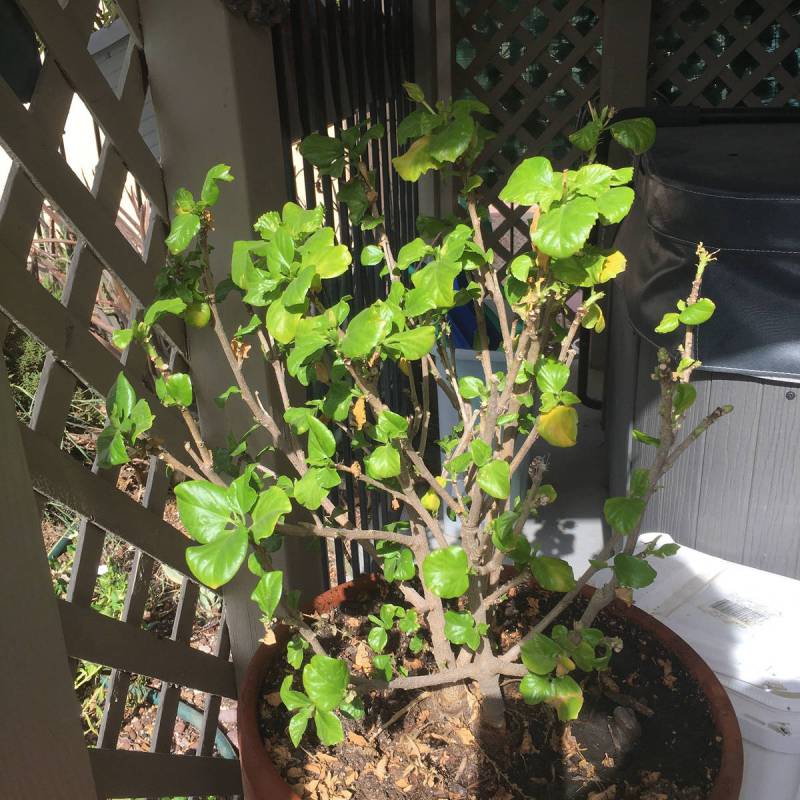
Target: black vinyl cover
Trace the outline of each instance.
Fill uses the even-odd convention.
[[[694,273],[696,244],[701,241],[710,249],[720,251],[716,261],[707,269],[702,294],[716,302],[717,309],[712,319],[697,329],[697,355],[706,370],[800,383],[800,122],[747,122],[659,127],[655,146],[639,160],[635,184],[637,195],[633,210],[619,231],[615,244],[629,259],[623,287],[630,319],[638,333],[655,344],[665,344],[670,340],[652,331],[666,311],[674,311],[676,300],[687,297]]]

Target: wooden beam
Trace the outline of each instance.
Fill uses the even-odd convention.
[[[162,797],[166,795],[233,795],[242,793],[241,774],[238,761],[229,759],[98,749],[89,749],[89,756],[100,798],[132,797]],[[73,795],[70,800],[82,799],[84,795]]]
[[[231,698],[236,698],[236,688],[232,664],[209,654],[173,640],[160,638],[155,634],[133,625],[110,618],[90,608],[85,608],[63,600],[58,600],[67,653],[71,656],[164,681]]]
[[[645,106],[647,101],[647,81],[652,5],[652,0],[605,0],[603,11],[603,56],[601,64],[601,104],[613,106],[618,109]]]
[[[72,677],[38,517],[4,360],[0,360],[0,506],[2,513],[0,535],[3,557],[3,578],[0,582],[0,603],[5,611],[0,616],[0,672],[6,680],[0,693],[0,716],[4,721],[0,729],[0,798],[46,798],[56,800],[97,797],[81,727],[80,708],[72,686]]]

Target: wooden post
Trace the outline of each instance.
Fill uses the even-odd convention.
[[[0,665],[5,681],[0,697],[0,714],[4,722],[0,731],[0,796],[4,798],[51,798],[55,800],[98,797],[80,724],[80,707],[72,685],[72,677],[38,517],[39,513],[34,497],[4,362],[0,359],[0,504],[3,516],[0,528],[4,568],[0,589],[0,599],[4,612],[0,617]]]
[[[611,105],[618,109],[644,106],[646,102],[652,0],[605,0],[603,12],[603,55],[601,67],[601,105]]]
[[[143,35],[168,191],[171,195],[178,186],[199,187],[209,166],[223,162],[231,165],[235,181],[223,186],[221,199],[215,212],[212,269],[217,282],[229,274],[232,241],[253,238],[252,223],[266,210],[279,209],[287,199],[271,32],[228,12],[219,0],[172,1],[140,0]],[[191,364],[204,435],[210,443],[222,444],[228,431],[244,432],[253,423],[250,415],[235,397],[222,413],[212,399],[234,382],[211,330],[189,331]],[[255,580],[244,567],[225,590],[232,653],[239,679],[263,632],[259,610],[249,598]],[[287,583],[309,598],[323,589],[319,552],[309,550],[298,541],[290,541],[274,561],[284,571]],[[254,357],[245,363],[248,379],[267,405],[273,396],[262,360]],[[232,333],[241,321],[232,307],[222,308],[227,329]]]

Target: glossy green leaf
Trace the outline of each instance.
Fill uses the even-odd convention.
[[[633,438],[643,444],[650,446],[658,447],[660,444],[660,439],[652,436],[641,431],[634,429],[632,433]]]
[[[400,248],[396,261],[396,268],[402,271],[407,269],[410,265],[419,261],[432,252],[432,248],[421,238],[417,238]]]
[[[186,310],[186,303],[180,298],[175,297],[171,298],[166,298],[157,300],[149,306],[144,315],[143,319],[144,325],[152,325],[161,317],[165,314],[179,315]]]
[[[678,383],[673,390],[673,412],[677,414],[682,414],[690,408],[696,400],[697,394],[696,388],[692,385],[688,383]]]
[[[360,260],[362,265],[369,266],[373,266],[381,263],[384,259],[384,254],[382,248],[373,244],[371,244],[364,247],[361,252]]]
[[[378,446],[365,460],[365,465],[367,474],[374,479],[379,480],[396,477],[400,474],[401,467],[399,451],[393,446],[389,444]]]
[[[294,485],[294,497],[297,502],[310,510],[317,510],[331,490],[339,485],[340,481],[338,473],[332,468],[325,467],[321,468],[311,468]]]
[[[480,635],[476,627],[476,623],[474,617],[468,612],[457,612],[450,610],[445,610],[445,623],[444,632],[447,639],[454,644],[459,645],[465,645],[475,652],[480,645]]]
[[[300,320],[303,315],[300,313],[295,313],[288,311],[279,297],[269,305],[266,315],[266,325],[267,329],[273,338],[282,344],[288,344],[293,341]]]
[[[340,343],[340,348],[343,354],[349,358],[362,358],[370,354],[386,337],[390,330],[393,317],[391,310],[386,304],[379,302],[366,308],[357,314],[350,322],[344,337]]]
[[[663,334],[669,333],[675,330],[679,327],[680,323],[679,315],[674,312],[669,312],[664,315],[659,325],[655,327],[655,332]]]
[[[377,653],[382,653],[388,641],[388,636],[387,631],[382,627],[376,626],[370,629],[367,639],[369,646]]]
[[[299,747],[301,740],[307,729],[308,722],[314,712],[313,706],[308,706],[300,710],[291,717],[288,727],[288,732],[292,742],[295,747]]]
[[[562,193],[561,176],[554,173],[552,166],[548,159],[540,156],[536,156],[525,160],[515,168],[505,186],[499,194],[499,198],[506,203],[514,203],[528,206],[535,204],[540,205],[546,211],[552,203],[560,198]]]
[[[607,499],[604,505],[604,517],[613,530],[624,535],[632,533],[636,528],[645,509],[645,504],[642,499],[633,497],[616,497]]]
[[[510,466],[508,462],[503,460],[495,459],[485,464],[478,469],[477,476],[477,482],[481,489],[491,496],[497,499],[507,499],[510,493]]]
[[[304,312],[307,307],[309,293],[316,274],[316,269],[314,265],[309,265],[302,268],[295,278],[291,281],[281,296],[281,301],[285,309],[291,313]]]
[[[336,444],[333,434],[328,426],[318,419],[312,416],[308,419],[309,427],[308,437],[307,460],[310,465],[322,465],[328,462],[335,452]]]
[[[449,547],[435,550],[426,557],[422,566],[422,573],[424,585],[440,598],[448,599],[461,596],[467,591],[469,584],[468,570],[469,568],[467,555],[463,548],[457,545],[453,545]]]
[[[124,329],[112,331],[112,342],[117,349],[122,350],[129,346],[134,336],[134,331],[130,328],[126,328]]]
[[[136,402],[136,394],[131,384],[121,371],[106,396],[106,412],[110,420],[118,426],[122,424],[130,415]]]
[[[209,206],[215,205],[220,195],[219,182],[232,182],[234,179],[230,172],[230,166],[223,164],[217,164],[209,169],[205,177],[201,192],[200,201]]]
[[[484,397],[488,396],[488,391],[483,381],[475,376],[464,376],[458,380],[458,387],[460,395],[465,399],[469,400],[479,397]]]
[[[205,480],[195,480],[179,483],[174,490],[177,501],[177,509],[183,525],[194,539],[202,543],[208,543],[220,538],[233,522],[233,512],[226,488],[217,485]]]
[[[424,174],[430,170],[438,168],[439,164],[432,156],[429,149],[431,136],[427,135],[415,140],[404,155],[393,157],[392,162],[395,169],[402,179],[411,182],[416,182]]]
[[[474,439],[470,446],[470,453],[473,463],[480,468],[490,461],[493,452],[491,446],[481,439]]]
[[[715,304],[709,298],[700,298],[695,303],[688,305],[679,313],[679,321],[685,325],[693,326],[701,324],[710,319],[715,310]]]
[[[313,133],[303,139],[299,148],[301,155],[312,164],[320,169],[323,174],[340,177],[344,166],[344,145],[340,140],[317,133]]]
[[[530,255],[526,254],[522,254],[513,259],[509,265],[508,270],[516,279],[522,282],[526,282],[533,267],[533,261]]]
[[[475,128],[475,123],[470,115],[461,115],[434,132],[431,137],[427,148],[429,155],[437,162],[454,162],[464,154],[470,144]]]
[[[529,673],[524,677],[520,683],[519,689],[524,701],[530,705],[536,705],[548,701],[552,695],[552,687],[551,680],[547,677]]]
[[[523,644],[521,648],[521,659],[526,668],[537,675],[549,675],[555,668],[562,649],[552,639],[542,633],[535,633],[531,639]]]
[[[570,376],[570,371],[567,365],[553,359],[547,359],[541,363],[536,372],[536,383],[541,392],[548,392],[556,394],[560,392],[565,388]]]
[[[435,341],[435,327],[429,326],[421,326],[394,334],[386,338],[382,346],[392,355],[396,357],[403,357],[408,360],[419,360],[432,351]]]
[[[551,686],[551,695],[547,702],[555,707],[559,720],[565,722],[576,719],[579,714],[583,704],[583,693],[580,687],[570,675],[565,675],[560,677],[553,678]]]
[[[610,129],[613,138],[624,147],[639,155],[651,148],[655,141],[656,133],[655,123],[650,118],[641,117],[621,121],[611,124]]]
[[[421,108],[412,112],[403,119],[399,124],[397,128],[397,143],[401,146],[411,139],[417,139],[429,133],[442,123],[442,119],[439,115],[433,114],[426,109]]]
[[[289,711],[294,711],[300,709],[313,707],[313,703],[305,693],[291,689],[294,679],[292,675],[287,675],[282,682],[279,692],[281,700]]]
[[[532,238],[534,245],[542,252],[554,258],[565,258],[578,252],[586,243],[598,216],[597,204],[588,197],[576,197],[542,215],[537,229]]]
[[[632,588],[642,588],[651,584],[657,575],[656,570],[644,559],[624,553],[620,553],[614,557],[614,571],[620,585]]]
[[[316,708],[325,711],[330,711],[337,707],[344,699],[346,693],[349,676],[347,665],[343,660],[329,657],[321,654],[315,654],[304,668],[302,678],[304,689]]]
[[[558,592],[568,592],[575,588],[576,584],[572,568],[565,560],[549,556],[537,556],[531,560],[530,565],[534,576],[539,585],[546,590]]]
[[[173,218],[169,234],[166,238],[165,242],[171,254],[176,255],[182,252],[188,247],[192,240],[199,231],[201,226],[201,221],[198,215],[194,213],[179,214]]]
[[[129,459],[123,436],[115,425],[109,425],[104,428],[98,436],[96,444],[98,463],[100,467],[105,469],[123,464],[128,463]]]
[[[188,374],[176,373],[165,378],[160,376],[156,380],[155,385],[156,393],[159,399],[164,406],[180,406],[185,408],[191,406],[193,396],[191,379]]]
[[[403,581],[412,580],[416,573],[414,557],[410,549],[395,542],[379,541],[375,545],[381,560],[383,572],[387,581]]]
[[[272,619],[282,594],[283,586],[283,573],[278,570],[267,573],[261,577],[251,595],[251,599],[255,601],[266,618]]]
[[[206,544],[186,548],[186,561],[193,575],[201,582],[212,588],[218,588],[231,580],[239,569],[247,554],[248,542],[247,529],[241,528],[231,533],[227,533]]]
[[[344,733],[341,721],[332,711],[326,711],[318,708],[314,715],[314,722],[317,734],[321,743],[326,746],[333,746],[343,741],[344,737]]]
[[[580,129],[569,135],[569,141],[577,148],[585,152],[589,152],[597,146],[602,129],[602,123],[598,120],[592,120]]]
[[[384,409],[379,415],[377,424],[374,429],[374,437],[379,441],[386,443],[393,439],[407,436],[409,424],[406,418],[388,409]]]
[[[251,531],[256,542],[259,542],[271,536],[274,532],[276,525],[285,514],[291,512],[292,508],[291,502],[285,492],[279,486],[273,486],[260,493],[252,511]]]
[[[300,636],[296,634],[288,641],[286,649],[286,655],[287,661],[295,670],[301,667],[305,657],[305,651],[310,647],[307,641]],[[287,676],[290,682],[291,682],[291,676]]]
[[[609,189],[597,198],[597,209],[604,222],[610,224],[615,224],[621,222],[629,212],[633,203],[634,197],[634,191],[629,187],[622,186]]]

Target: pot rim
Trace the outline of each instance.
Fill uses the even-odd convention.
[[[743,744],[737,718],[728,695],[716,675],[697,652],[677,634],[650,614],[634,606],[629,607],[616,599],[609,607],[613,612],[649,633],[677,658],[694,678],[709,701],[712,719],[721,741],[721,760],[719,772],[707,800],[732,800],[739,797],[743,768]],[[300,800],[277,771],[262,740],[258,724],[258,700],[265,673],[275,658],[281,656],[280,648],[288,639],[289,629],[283,625],[275,628],[276,643],[272,645],[261,644],[249,663],[240,689],[237,715],[242,773],[246,791],[258,800]],[[331,588],[316,597],[310,606],[315,612],[324,613],[343,603],[349,594],[377,584],[377,576],[371,573]],[[584,596],[591,596],[595,588],[586,586],[583,591]]]

